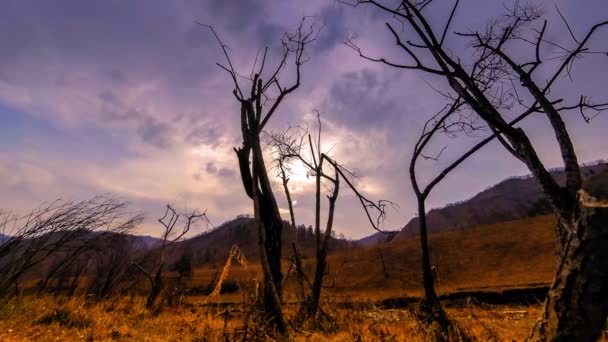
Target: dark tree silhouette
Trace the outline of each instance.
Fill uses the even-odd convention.
[[[304,300],[305,296],[305,281],[308,281],[304,272],[302,261],[298,246],[300,231],[296,225],[295,213],[291,193],[289,187],[290,175],[292,172],[290,161],[288,157],[283,155],[280,151],[281,144],[285,143],[290,146],[301,144],[302,137],[297,135],[297,133],[292,135],[288,130],[279,136],[274,134],[270,134],[271,139],[269,145],[277,145],[276,138],[280,139],[277,146],[273,146],[279,149],[274,160],[277,171],[277,175],[281,180],[288,206],[290,217],[290,223],[292,228],[296,232],[294,240],[292,243],[293,260],[288,269],[287,274],[282,283],[286,281],[292,268],[295,269],[297,288],[297,295],[300,300]]]
[[[581,37],[577,36],[563,16],[565,36],[572,38],[571,46],[563,46],[546,38],[547,22],[542,20],[542,13],[538,7],[515,2],[506,15],[489,23],[484,31],[450,32],[459,4],[456,0],[440,30],[436,30],[426,15],[433,7],[434,1],[391,1],[359,0],[351,5],[370,5],[389,15],[409,30],[396,30],[393,22],[386,25],[398,48],[410,62],[396,62],[383,57],[370,57],[351,39],[347,43],[365,59],[403,70],[416,70],[442,78],[452,92],[443,94],[453,99],[460,97],[469,111],[477,115],[487,126],[506,150],[526,165],[540,184],[556,215],[560,260],[552,287],[546,299],[543,313],[530,335],[530,340],[596,340],[600,335],[608,314],[608,294],[602,290],[608,286],[608,250],[604,247],[608,242],[608,228],[605,223],[608,216],[608,210],[603,202],[591,199],[582,186],[582,178],[573,143],[562,116],[567,111],[578,110],[585,121],[589,121],[598,111],[608,109],[608,104],[593,103],[589,97],[582,95],[574,101],[553,96],[551,91],[559,81],[570,74],[573,65],[584,56],[607,53],[593,50],[588,46],[593,35],[608,25],[608,20],[595,24]],[[566,186],[558,184],[540,158],[526,131],[506,118],[515,111],[517,119],[532,114],[544,115],[550,124],[560,151],[566,174]],[[453,35],[468,39],[474,53],[458,56],[446,47],[446,39]],[[512,52],[513,45],[524,46],[531,56],[523,61]],[[558,53],[552,56],[545,56],[542,46],[552,46]],[[409,33],[414,39],[404,38]],[[541,69],[547,73],[535,72]]]
[[[262,305],[268,321],[283,335],[287,330],[281,305],[282,291],[281,251],[282,221],[263,157],[260,135],[286,97],[300,86],[302,75],[302,66],[308,59],[305,53],[306,46],[314,41],[318,32],[312,25],[308,26],[308,19],[303,17],[295,33],[284,33],[282,40],[282,54],[276,67],[269,72],[265,69],[268,55],[268,48],[264,49],[260,57],[258,52],[250,76],[242,76],[236,72],[226,46],[211,26],[203,25],[211,30],[223,51],[227,65],[218,64],[223,70],[227,71],[234,85],[233,94],[240,106],[240,118],[242,138],[242,146],[235,149],[244,190],[253,203],[255,221],[258,228],[258,240],[261,264],[264,277]],[[283,85],[281,79],[289,63],[293,63],[295,76],[290,86]],[[247,83],[243,88],[241,83]]]
[[[82,245],[88,244],[92,234],[99,233],[120,234],[129,232],[143,220],[143,215],[131,215],[126,212],[127,203],[118,201],[104,196],[99,196],[88,200],[76,203],[59,200],[36,209],[23,216],[17,216],[7,213],[2,219],[2,233],[11,236],[0,245],[0,296],[9,295],[11,286],[15,294],[19,294],[21,279],[31,270],[54,257],[64,254],[70,255],[72,251],[82,252]]]
[[[179,214],[171,205],[167,204],[165,214],[158,221],[163,225],[163,232],[160,239],[160,245],[157,250],[158,258],[154,265],[148,270],[138,263],[134,261],[133,265],[146,276],[150,283],[150,291],[146,303],[146,308],[152,308],[165,286],[165,282],[163,278],[163,272],[165,268],[167,248],[185,236],[190,230],[201,222],[207,224],[208,220],[206,216],[206,211],[202,213],[195,209],[191,213],[184,215]]]
[[[131,264],[137,256],[137,249],[135,245],[134,240],[131,236],[119,234],[100,239],[96,244],[96,248],[86,255],[89,259],[91,265],[88,274],[90,280],[88,288],[88,293],[92,295],[98,300],[105,299],[118,292],[119,288],[132,274]]]
[[[294,246],[294,256],[297,275],[306,281],[310,291],[303,302],[296,321],[301,323],[307,318],[315,318],[319,311],[324,313],[320,306],[321,291],[327,267],[327,258],[329,243],[333,233],[334,212],[340,189],[341,178],[353,192],[362,205],[373,228],[379,230],[380,222],[386,217],[386,206],[394,203],[384,200],[376,202],[370,200],[359,191],[352,180],[353,173],[330,157],[321,151],[322,125],[318,111],[314,111],[317,115],[317,133],[315,137],[301,127],[290,128],[282,132],[268,134],[269,144],[273,149],[275,155],[274,159],[279,169],[279,175],[283,181],[291,216],[294,217],[292,204],[287,185],[288,178],[286,173],[291,171],[290,165],[293,161],[302,163],[315,180],[315,224],[314,229],[316,260],[314,277],[311,283],[303,272],[297,251]],[[321,227],[322,185],[329,191],[328,199],[327,220],[324,232],[321,232]],[[377,214],[377,218],[372,218],[372,212]],[[323,180],[329,184],[324,184]]]
[[[426,211],[426,201],[431,192],[448,174],[475,152],[492,140],[493,136],[485,139],[450,164],[424,186],[421,186],[417,176],[416,166],[420,158],[428,160],[438,160],[445,149],[445,145],[435,156],[425,155],[425,149],[437,132],[453,137],[460,133],[469,134],[480,128],[467,116],[457,115],[464,102],[457,98],[452,104],[445,107],[426,122],[419,138],[415,145],[409,167],[410,180],[417,200],[419,234],[422,258],[422,269],[424,293],[424,299],[421,303],[419,312],[423,320],[432,324],[436,323],[440,327],[436,331],[438,339],[453,338],[462,334],[449,319],[442,307],[435,292],[436,271],[431,262],[428,239],[428,231]]]

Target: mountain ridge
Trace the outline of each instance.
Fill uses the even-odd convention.
[[[480,192],[468,199],[430,210],[426,215],[430,233],[460,228],[491,224],[527,218],[550,213],[551,208],[535,178],[530,175],[510,177]],[[591,192],[598,192],[608,191],[608,161],[602,160],[586,164],[581,167],[581,171]],[[418,234],[418,218],[414,217],[407,223],[395,237],[392,241],[398,241],[410,238]],[[563,169],[552,169],[551,173],[558,183],[562,184],[566,181]]]

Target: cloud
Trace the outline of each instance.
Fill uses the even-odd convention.
[[[222,128],[214,125],[208,122],[197,122],[195,127],[192,127],[186,136],[185,140],[188,142],[196,145],[201,144],[214,146],[218,146],[223,143],[223,135]]]
[[[224,27],[232,31],[241,32],[246,29],[253,27],[258,26],[260,19],[263,18],[266,12],[266,2],[258,0],[251,0],[247,1],[237,0],[209,0],[207,3],[207,7],[214,17],[221,17],[225,23]]]
[[[171,146],[172,142],[171,141],[170,134],[171,126],[168,124],[159,122],[151,118],[146,118],[141,124],[138,128],[137,131],[138,134],[143,141],[149,144],[159,148],[165,149]]]
[[[208,162],[206,165],[205,170],[208,174],[215,175],[219,177],[232,179],[236,178],[237,174],[237,173],[233,168],[223,167],[219,168],[212,162]]]
[[[350,127],[356,127],[365,128],[371,125],[375,125],[387,122],[397,117],[399,113],[397,108],[396,99],[387,96],[391,87],[395,85],[395,78],[391,79],[380,72],[369,69],[364,69],[357,72],[349,72],[339,76],[332,86],[327,101],[327,112],[329,116],[338,121],[347,123]]]
[[[208,30],[193,22],[197,21],[213,25],[228,45],[236,69],[247,75],[258,50],[268,44],[274,62],[282,33],[294,29],[304,15],[326,25],[308,52],[312,59],[303,66],[302,86],[287,98],[268,127],[272,130],[305,123],[312,108],[320,109],[324,122],[325,142],[334,157],[359,172],[358,185],[373,197],[394,200],[402,206],[390,224],[401,227],[410,217],[414,207],[406,171],[410,151],[424,120],[444,103],[425,83],[438,81],[413,72],[392,69],[366,61],[342,44],[345,36],[356,33],[363,48],[372,55],[401,57],[383,23],[387,18],[366,8],[352,8],[322,0],[298,1],[242,0],[147,0],[88,2],[73,0],[7,0],[0,15],[0,113],[4,123],[0,127],[0,173],[5,179],[0,197],[0,206],[10,209],[25,209],[55,197],[85,198],[98,193],[110,192],[131,200],[135,208],[154,216],[166,202],[177,201],[207,209],[218,223],[241,213],[251,213],[251,202],[243,193],[232,147],[240,145],[239,106],[232,94],[232,82],[215,63],[224,61],[220,49]],[[502,152],[500,146],[491,146],[454,173],[431,197],[432,206],[464,198],[506,176],[525,172],[525,167]],[[566,117],[582,161],[606,157],[601,147],[606,145],[606,116],[600,117],[589,128],[575,115]],[[575,94],[571,88],[591,93],[599,100],[605,87],[605,57],[593,56],[587,65],[576,66],[575,83],[556,90],[555,96]],[[355,198],[344,190],[336,219],[337,229],[355,237],[371,232]],[[489,16],[502,10],[501,4],[489,6],[487,0],[468,1],[453,26],[464,29],[484,24]],[[596,0],[582,7],[560,0],[558,2],[577,33],[588,27],[588,17],[599,18],[605,13],[606,3]],[[548,164],[559,165],[559,153],[541,117],[526,123]],[[303,175],[291,182],[298,205],[298,222],[313,223],[313,188]],[[473,140],[449,141],[445,163]],[[423,175],[440,169],[443,162],[420,165]],[[286,85],[294,78],[289,67],[281,82]],[[285,209],[279,182],[272,184]],[[438,3],[432,19],[439,19],[442,9]],[[596,43],[603,46],[606,35]]]
[[[347,36],[346,17],[344,8],[335,4],[326,7],[321,10],[318,19],[323,25],[317,40],[313,48],[315,55],[331,50],[342,44]]]

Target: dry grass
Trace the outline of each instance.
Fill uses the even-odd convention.
[[[10,303],[2,306],[0,324],[0,341],[6,341],[161,341],[206,340],[216,340],[221,336],[224,325],[224,319],[211,313],[200,310],[183,308],[173,309],[166,309],[157,314],[145,310],[145,298],[139,298],[123,298],[119,300],[93,304],[88,304],[82,299],[75,299],[64,302],[58,302],[51,298],[31,299],[27,298],[18,303]],[[234,329],[239,322],[229,320],[226,329]]]
[[[556,258],[555,251],[554,218],[551,214],[533,218],[431,234],[429,239],[433,262],[437,267],[438,281],[436,285],[438,293],[443,294],[467,290],[493,291],[549,284],[554,274]],[[328,256],[329,265],[325,283],[335,285],[324,290],[339,300],[346,299],[366,303],[394,297],[421,297],[421,282],[419,240],[413,239],[389,244],[378,247],[350,249],[335,251]],[[253,278],[261,279],[261,271],[257,262],[251,262],[248,268],[237,265],[231,266],[229,279],[239,283],[251,282]],[[208,266],[197,268],[191,281],[192,287],[211,283],[218,270]],[[295,281],[293,274],[286,282],[286,301],[295,300]],[[305,270],[309,276],[313,274],[314,258],[303,259]],[[232,302],[241,298],[238,294],[224,297],[220,300]],[[385,262],[385,271],[381,266],[380,253]],[[284,262],[283,269],[288,270],[288,263]]]
[[[437,265],[438,280],[436,287],[440,294],[469,290],[491,291],[549,284],[554,275],[556,259],[555,250],[554,216],[547,215],[533,218],[431,234],[429,240],[433,263]],[[393,297],[415,297],[421,295],[421,282],[419,240],[413,239],[374,247],[350,249],[335,251],[328,256],[329,267],[326,282],[335,286],[326,290],[333,296],[363,302],[370,302]],[[252,261],[247,268],[237,264],[231,267],[229,279],[239,283],[251,282],[253,278],[261,279],[261,272],[258,263]],[[218,269],[205,265],[194,270],[194,275],[189,285],[193,287],[211,283]],[[293,274],[286,282],[287,300],[295,300],[288,293],[295,293],[295,281]],[[309,257],[303,260],[305,270],[309,275],[313,275],[314,259]],[[287,270],[289,265],[286,260],[282,269]],[[380,253],[386,268],[382,269]],[[228,298],[240,299],[239,295]]]
[[[241,304],[247,291],[224,294],[215,293],[211,306],[207,296],[188,296],[181,307],[166,307],[156,313],[145,310],[145,298],[136,296],[94,303],[81,298],[63,301],[50,297],[25,297],[20,301],[0,305],[0,341],[195,341],[238,340],[245,324],[251,329],[250,307]],[[423,327],[407,309],[382,309],[373,304],[380,300],[392,297],[420,296],[420,286],[418,242],[414,240],[363,250],[344,250],[331,255],[327,283],[335,282],[334,288],[325,288],[323,309],[334,319],[309,326],[291,332],[290,341],[428,341]],[[439,293],[449,293],[467,289],[494,291],[550,281],[555,261],[553,243],[553,217],[546,216],[536,218],[434,234],[429,238],[435,262],[439,265]],[[452,320],[465,332],[478,341],[523,341],[540,313],[540,304],[529,306],[503,305],[497,306],[473,305],[466,301],[458,307],[448,307],[446,311]],[[196,269],[189,286],[202,286],[216,279],[216,290],[221,289],[221,282],[231,281],[248,290],[260,275],[259,265],[252,263],[248,267],[242,262],[233,263],[231,256],[221,270],[205,267]],[[288,280],[285,289],[285,311],[288,317],[294,317],[297,307],[293,280]],[[259,339],[269,340],[262,327],[256,326],[253,330],[259,332]],[[382,270],[377,253],[382,253],[388,275]],[[304,266],[311,271],[313,259],[307,259]],[[247,340],[255,340],[250,334]]]
[[[554,216],[549,215],[532,218],[484,226],[472,227],[431,234],[429,239],[432,261],[437,267],[438,282],[437,289],[439,293],[451,293],[466,289],[489,290],[524,287],[536,284],[548,284],[553,278],[556,260],[555,247]],[[405,241],[399,241],[381,246],[335,253],[329,257],[330,278],[340,272],[336,280],[335,293],[346,296],[365,297],[370,295],[375,299],[399,296],[419,296],[421,280],[419,242],[416,238]],[[381,266],[381,258],[386,263],[385,271]],[[381,292],[374,289],[382,288]]]
[[[87,304],[83,299],[75,299],[63,302],[48,297],[44,298],[28,298],[2,306],[0,310],[0,341],[7,341],[217,341],[243,328],[243,318],[237,306],[226,322],[223,309],[197,305],[196,301],[177,308],[166,308],[156,314],[146,311],[144,298],[124,298],[114,301]],[[383,310],[373,306],[359,306],[337,309],[337,303],[330,303],[325,305],[335,322],[313,327],[307,327],[298,332],[292,332],[291,339],[301,341],[426,341],[424,330],[407,309],[397,309]],[[448,308],[447,312],[456,323],[476,340],[519,341],[524,339],[541,307],[468,306],[459,308]]]

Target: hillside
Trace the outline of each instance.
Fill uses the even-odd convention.
[[[237,245],[250,261],[257,259],[259,254],[257,234],[253,218],[241,216],[226,222],[208,232],[199,235],[175,244],[172,249],[191,254],[193,263],[196,265],[204,264],[219,265],[223,264],[228,256],[230,249],[233,245]],[[300,252],[304,257],[313,255],[314,247],[314,236],[311,228],[306,228],[303,226],[293,229],[286,221],[283,228],[282,239],[283,256],[292,256],[291,243],[297,239]],[[331,238],[329,246],[330,250],[345,248],[353,244],[346,240],[335,238]]]
[[[537,217],[433,233],[429,237],[432,262],[437,268],[437,288],[440,293],[454,292],[469,289],[502,289],[535,286],[548,283],[552,280],[556,259],[555,248],[554,219],[551,214]],[[420,256],[418,239],[409,239],[370,247],[334,252],[330,257],[330,278],[337,275],[335,293],[375,293],[383,297],[420,295],[421,287]]]
[[[437,270],[437,292],[443,294],[464,291],[496,291],[547,285],[552,279],[557,259],[555,246],[554,215],[544,215],[537,217],[433,233],[429,237],[432,260]],[[420,296],[422,291],[419,243],[416,238],[364,247],[356,245],[348,248],[334,249],[328,257],[328,271],[326,275],[326,290],[334,296],[356,301],[364,301],[400,297]],[[227,282],[247,283],[259,276],[260,271],[257,263],[252,263],[247,269],[236,265],[232,267]],[[195,287],[212,283],[222,262],[214,265],[210,263],[197,267],[191,285]],[[305,272],[311,277],[314,271],[314,258],[305,258],[304,263]],[[285,281],[290,294],[295,290],[295,279],[292,271]],[[283,268],[286,275],[289,267],[286,261]]]
[[[429,210],[427,217],[430,232],[436,232],[458,228],[490,224],[527,218],[549,213],[550,207],[544,196],[538,183],[532,176],[509,178],[479,193],[470,199],[441,208]],[[594,191],[608,191],[608,163],[603,162],[582,167],[582,171],[588,187]],[[395,238],[395,240],[403,240],[417,234],[418,228],[418,218],[412,218]],[[553,171],[553,175],[559,183],[564,183],[564,171]]]
[[[373,234],[355,241],[360,246],[372,246],[381,243],[386,243],[392,241],[399,231],[388,231],[384,232],[377,232]]]

